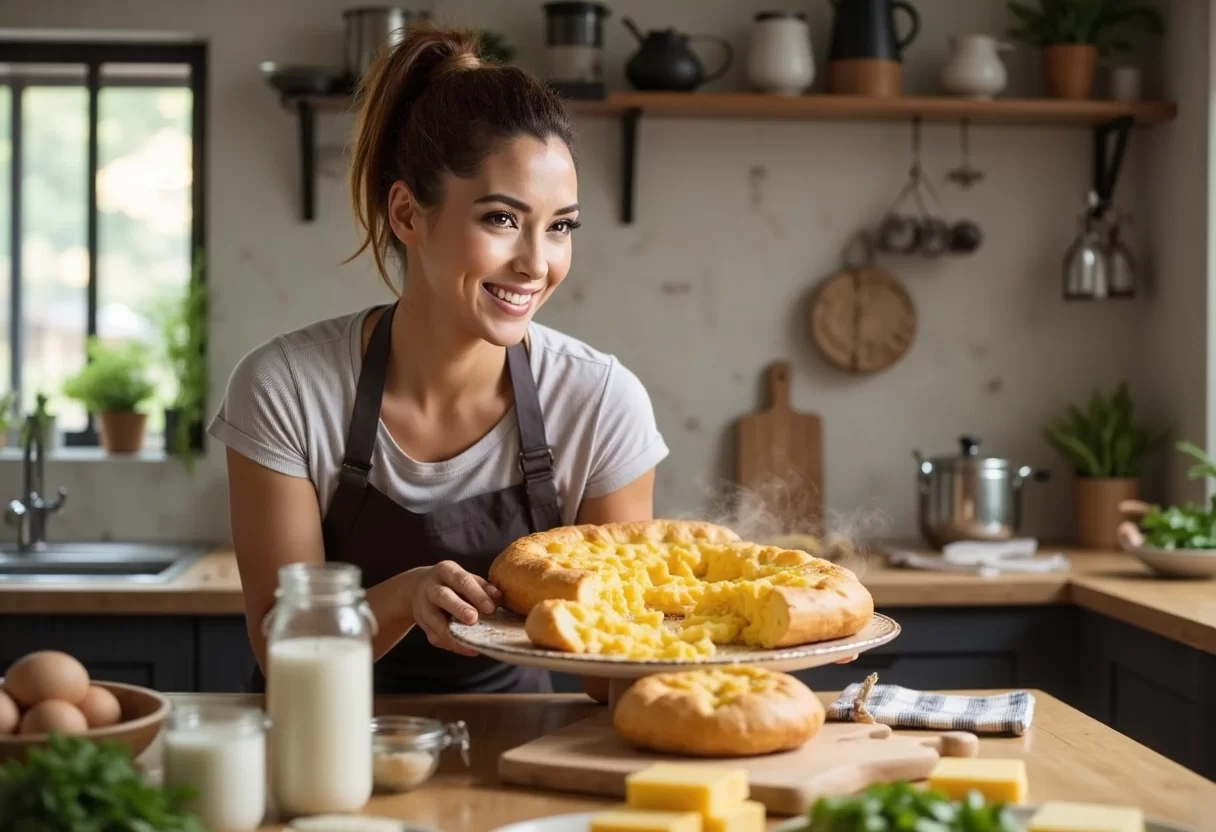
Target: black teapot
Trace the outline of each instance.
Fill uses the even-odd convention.
[[[643,34],[630,18],[623,18],[623,23],[639,41],[640,47],[626,63],[625,72],[628,81],[637,90],[692,91],[704,84],[721,77],[732,65],[734,54],[731,45],[724,39],[709,35],[687,35],[670,28],[663,30],[650,30]],[[724,56],[721,67],[707,75],[700,60],[689,44],[694,40],[706,40],[714,42],[723,50]]]

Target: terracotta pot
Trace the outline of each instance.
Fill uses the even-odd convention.
[[[1077,541],[1078,545],[1085,548],[1116,550],[1119,546],[1117,530],[1126,517],[1119,505],[1123,500],[1135,500],[1138,496],[1139,478],[1100,478],[1078,477],[1074,481],[1074,511]]]
[[[1095,45],[1079,44],[1057,44],[1044,47],[1042,51],[1043,69],[1049,95],[1055,98],[1075,100],[1090,99],[1094,83],[1099,49]]]
[[[101,441],[104,450],[109,453],[137,453],[143,446],[147,417],[146,413],[130,412],[108,412],[97,414]]]

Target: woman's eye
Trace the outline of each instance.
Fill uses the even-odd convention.
[[[578,228],[582,225],[578,220],[566,219],[561,219],[556,222],[553,227],[554,230],[561,234],[568,234],[574,229]]]
[[[495,212],[484,216],[484,221],[495,227],[504,228],[510,228],[515,227],[515,219],[509,212]]]

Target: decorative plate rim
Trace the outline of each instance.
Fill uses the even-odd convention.
[[[768,650],[758,649],[747,653],[719,654],[694,661],[679,659],[637,659],[599,654],[580,654],[542,648],[480,643],[469,638],[467,634],[476,630],[482,623],[470,625],[452,621],[448,627],[455,639],[465,645],[486,652],[492,651],[505,655],[599,664],[636,665],[652,667],[682,667],[692,664],[700,666],[726,665],[761,662],[779,662],[810,657],[859,652],[887,643],[899,635],[902,629],[899,623],[889,616],[875,612],[864,629],[854,636],[786,648]],[[877,624],[884,628],[881,633],[864,638],[858,638]]]

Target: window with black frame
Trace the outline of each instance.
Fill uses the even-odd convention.
[[[0,386],[10,388],[22,413],[31,412],[40,393],[48,397],[64,445],[98,445],[95,421],[82,404],[63,396],[63,382],[87,363],[87,345],[92,335],[106,345],[138,344],[145,347],[154,397],[145,403],[148,436],[159,436],[178,386],[161,338],[164,312],[184,299],[190,280],[199,278],[204,242],[204,139],[206,52],[200,42],[39,41],[0,39]]]

